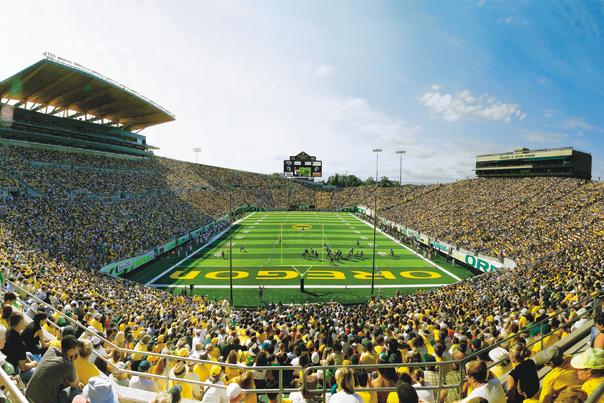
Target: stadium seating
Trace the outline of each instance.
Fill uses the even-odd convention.
[[[528,343],[531,356],[570,334],[580,314],[596,309],[594,298],[601,294],[604,275],[604,183],[571,179],[545,178],[464,180],[448,184],[386,188],[360,187],[333,191],[316,190],[276,177],[159,158],[133,159],[4,145],[0,146],[0,187],[17,189],[0,203],[0,260],[4,277],[32,308],[13,306],[32,316],[40,305],[25,293],[32,294],[61,312],[52,314],[45,330],[53,335],[72,318],[117,346],[138,352],[125,354],[106,345],[105,353],[114,361],[139,366],[145,357],[151,360],[150,374],[184,371],[192,379],[206,381],[213,369],[205,366],[168,368],[145,353],[151,352],[234,362],[244,365],[293,364],[409,363],[458,359],[483,350],[482,359],[489,360],[489,350],[500,344],[504,350],[498,357],[518,353],[517,342]],[[513,258],[519,267],[486,274],[439,289],[351,306],[332,304],[293,306],[274,304],[258,310],[231,310],[226,301],[211,301],[200,296],[176,295],[100,274],[95,271],[106,263],[134,255],[225,214],[230,206],[251,205],[266,208],[287,208],[293,204],[335,209],[353,205],[372,206],[377,196],[379,215],[448,242],[488,255]],[[224,373],[225,380],[249,387],[275,387],[270,371],[252,370],[251,382],[243,369]],[[392,387],[405,371],[386,371],[377,379]],[[414,383],[426,384],[435,373],[424,363],[423,375],[413,371]],[[327,390],[337,383],[334,372],[321,374]],[[548,329],[558,329],[544,343],[530,344]],[[591,385],[603,374],[593,367]],[[197,392],[185,386],[183,394],[194,398]],[[287,381],[290,387],[299,376],[295,373]],[[129,382],[128,377],[118,379],[120,385]],[[452,402],[452,393],[443,399]],[[378,395],[380,403],[388,396]]]

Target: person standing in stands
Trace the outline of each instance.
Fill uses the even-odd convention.
[[[38,363],[28,358],[25,343],[21,335],[25,327],[25,320],[21,313],[17,312],[13,312],[9,319],[10,330],[7,333],[5,346],[1,351],[7,356],[6,361],[13,365],[14,368],[19,370],[21,379],[27,384],[33,375],[34,369]]]
[[[74,367],[73,362],[78,356],[83,343],[72,336],[64,336],[61,341],[61,350],[51,347],[46,353],[40,362],[27,387],[25,394],[29,401],[35,403],[52,403],[61,401],[62,398],[68,398],[64,401],[71,401],[81,390],[83,386],[80,382]],[[71,388],[68,390],[63,390],[66,388]]]
[[[514,369],[508,374],[508,384],[507,403],[521,403],[526,399],[533,398],[538,391],[540,386],[535,361],[526,358],[530,357],[530,352],[523,343],[515,343],[510,349],[509,353]]]

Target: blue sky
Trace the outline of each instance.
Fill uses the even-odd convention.
[[[403,176],[409,182],[444,182],[472,175],[475,154],[508,151],[518,146],[537,148],[571,146],[593,153],[593,177],[604,177],[604,2],[567,2],[478,0],[441,2],[389,1],[169,1],[45,2],[16,2],[2,5],[3,14],[12,16],[5,27],[4,55],[0,76],[5,77],[36,61],[46,50],[94,69],[142,93],[176,114],[176,122],[145,130],[149,142],[161,148],[158,154],[193,161],[192,147],[202,147],[201,162],[261,172],[279,172],[283,159],[304,149],[324,161],[326,173],[347,172],[366,178],[376,171],[371,148],[381,147],[380,174],[398,178],[397,149],[405,149]],[[26,19],[28,30],[21,30]]]

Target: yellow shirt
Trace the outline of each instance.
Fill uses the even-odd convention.
[[[372,391],[359,391],[357,394],[363,398],[364,403],[376,403],[378,402],[377,397],[377,393]]]
[[[603,376],[595,378],[591,379],[590,379],[584,382],[581,388],[584,392],[586,392],[589,397],[603,382],[604,384],[604,376]]]
[[[193,372],[198,376],[201,382],[205,382],[209,376],[210,372],[207,364],[195,364],[193,368]]]
[[[490,369],[491,372],[495,378],[499,378],[503,375],[512,370],[512,366],[513,365],[509,364],[505,366],[504,366],[500,364],[496,365]]]
[[[96,319],[92,319],[90,322],[90,325],[94,327],[96,331],[103,332],[104,330],[103,325],[98,321]]]
[[[148,352],[147,346],[146,345],[139,342],[140,343],[137,343],[134,349],[135,351],[144,352]],[[133,354],[132,355],[132,359],[135,361],[141,361],[143,358],[143,354],[135,353]]]
[[[395,392],[390,392],[387,397],[387,403],[399,403],[399,399],[397,393]]]
[[[86,385],[91,377],[99,376],[101,373],[99,369],[95,365],[91,363],[86,359],[79,357],[73,362],[74,366],[79,379],[82,383]]]
[[[570,366],[570,357],[565,357],[565,362],[562,366],[553,368],[543,379],[539,401],[542,401],[547,395],[551,401],[553,397],[566,388],[575,386],[577,387],[581,385],[581,381],[577,378],[577,371]]]

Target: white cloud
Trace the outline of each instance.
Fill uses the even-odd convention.
[[[550,80],[548,78],[544,77],[539,77],[537,81],[538,84],[542,86],[548,86],[550,84]]]
[[[569,136],[567,134],[548,131],[533,131],[525,133],[526,140],[531,143],[542,144],[549,144],[558,145],[560,142],[568,140]]]
[[[575,118],[571,118],[564,121],[560,126],[564,129],[570,129],[591,130],[595,128],[590,124],[585,121],[584,118],[576,117]]]
[[[489,120],[503,121],[508,122],[514,119],[519,120],[524,119],[525,115],[517,104],[513,103],[504,103],[486,94],[476,97],[467,89],[461,91],[455,94],[440,93],[440,86],[432,85],[432,91],[425,92],[419,101],[428,108],[430,115],[436,117],[440,117],[446,121],[456,121],[464,117],[471,117]]]
[[[326,64],[322,64],[317,67],[315,71],[315,75],[319,77],[326,77],[331,76],[335,73],[335,69],[333,66]]]

